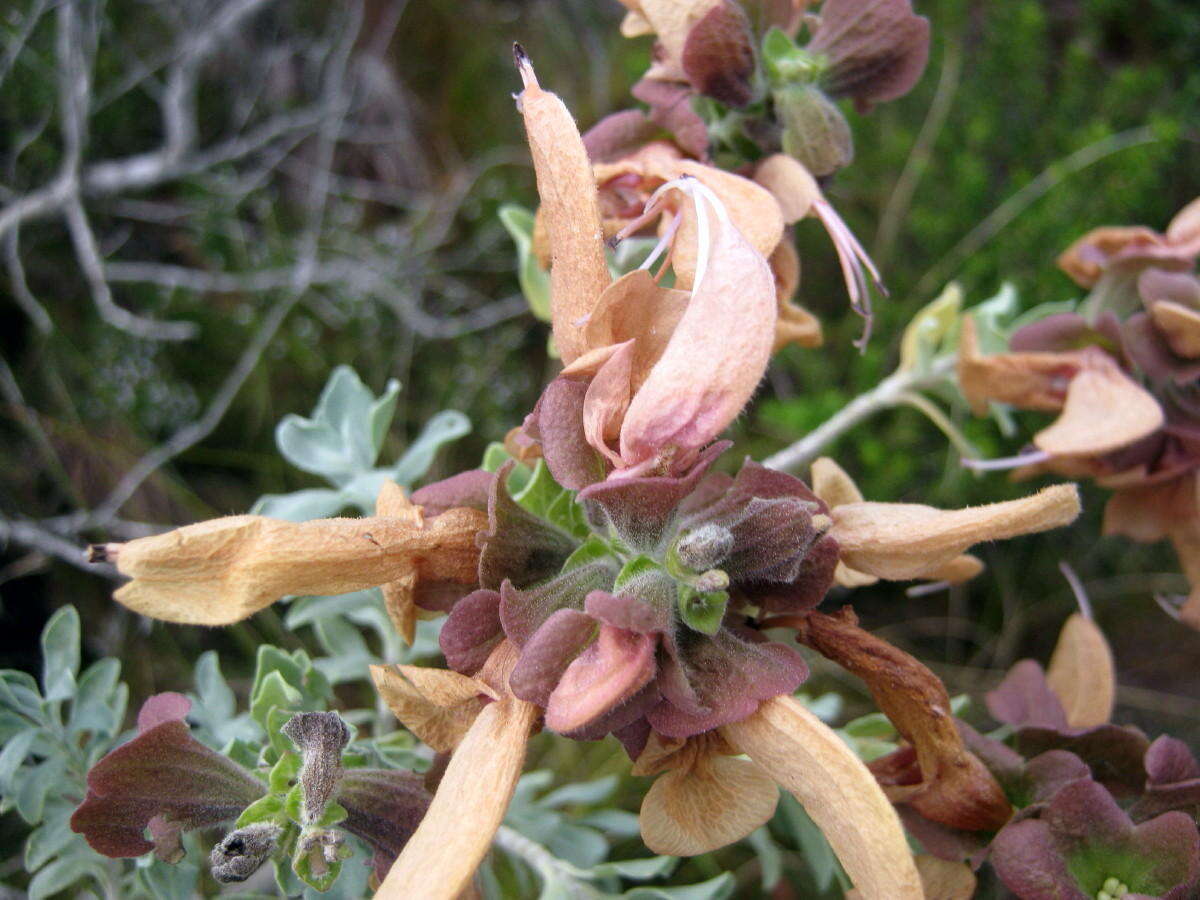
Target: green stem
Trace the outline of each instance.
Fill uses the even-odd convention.
[[[909,401],[906,396],[935,386],[944,382],[954,369],[956,358],[949,354],[936,359],[923,371],[905,370],[896,371],[870,390],[858,396],[808,435],[764,460],[762,464],[769,468],[795,472],[805,467],[820,455],[825,448],[847,432],[878,412]]]

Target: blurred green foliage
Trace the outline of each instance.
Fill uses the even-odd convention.
[[[862,324],[849,310],[832,246],[815,221],[796,229],[803,265],[800,300],[823,319],[828,340],[822,350],[787,349],[778,357],[753,407],[735,426],[744,449],[762,457],[803,435],[896,367],[902,327],[952,279],[960,281],[969,307],[1012,282],[1024,306],[1073,298],[1078,291],[1053,265],[1057,254],[1086,230],[1104,224],[1162,225],[1200,190],[1200,7],[1189,0],[969,0],[917,0],[935,34],[929,69],[912,94],[851,120],[857,157],[825,190],[880,265],[892,296],[878,300],[875,337],[863,356],[850,347]],[[407,273],[396,285],[435,318],[517,294],[513,248],[497,212],[505,203],[536,204],[519,118],[513,111],[510,42],[520,38],[544,82],[563,96],[583,127],[630,103],[628,89],[649,63],[649,40],[625,41],[615,30],[623,11],[614,0],[428,0],[405,6],[383,59],[401,87],[390,112],[410,134],[406,142],[345,152],[338,171],[395,189],[388,203],[346,190],[330,210],[324,245],[350,259],[363,252],[393,254]],[[8,465],[0,473],[0,507],[6,516],[48,517],[95,505],[139,456],[204,410],[279,290],[263,294],[121,285],[119,302],[144,314],[197,322],[200,337],[181,344],[156,343],[115,331],[96,317],[62,224],[47,219],[21,228],[27,282],[54,319],[55,331],[40,336],[15,303],[9,278],[0,279],[0,352],[21,390],[21,404],[6,394],[0,432]],[[271,432],[283,415],[308,411],[334,367],[350,363],[374,392],[395,377],[404,387],[380,456],[395,461],[438,409],[468,412],[475,431],[441,452],[430,478],[471,466],[528,411],[554,365],[546,356],[546,327],[527,315],[452,340],[423,337],[377,295],[321,284],[288,317],[213,433],[148,482],[121,515],[164,524],[247,510],[258,496],[325,487],[324,481],[291,468],[276,452]],[[1123,686],[1121,718],[1194,741],[1200,736],[1198,709],[1200,640],[1160,614],[1150,595],[1184,587],[1171,552],[1099,536],[1104,492],[1085,487],[1085,518],[1072,530],[983,549],[989,572],[967,588],[915,598],[891,584],[857,591],[852,598],[865,623],[931,663],[956,692],[978,689],[1019,656],[1045,657],[1073,600],[1054,567],[1067,558],[1087,582],[1100,623],[1112,638]],[[191,683],[191,661],[207,648],[225,651],[231,685],[246,690],[259,643],[315,650],[318,643],[273,609],[220,634],[143,622],[110,602],[111,583],[13,544],[0,570],[0,665],[37,670],[36,637],[54,608],[75,603],[85,619],[83,658],[121,657],[134,697]],[[135,196],[137,210],[115,202],[90,210],[108,256],[235,273],[291,266],[308,170],[285,168],[247,190],[230,166]],[[868,422],[829,447],[870,499],[958,505],[1008,498],[1025,489],[997,474],[969,475],[941,434],[916,410],[898,408]],[[151,93],[116,89],[131,60],[150,59],[168,26],[163,7],[134,0],[110,0],[100,24],[90,154],[99,159],[137,153],[162,139]],[[54,36],[52,15],[37,26],[0,87],[0,203],[53,178],[63,149],[54,127]],[[216,134],[241,115],[233,85],[254,75],[238,40],[205,75],[199,100],[203,133]],[[566,782],[625,770],[614,747],[569,745],[535,741],[534,765],[554,768]],[[320,40],[328,6],[280,1],[246,35],[266,44]],[[1014,439],[959,409],[955,420],[984,456],[1009,455],[1045,419],[1020,413]],[[684,865],[678,884],[735,871],[748,885],[766,856],[741,846]],[[845,693],[852,715],[868,710],[861,686],[817,664],[812,688]],[[337,688],[342,705],[370,706],[369,687],[351,683]],[[0,35],[8,47],[22,29],[15,11],[0,15]],[[369,3],[367,33],[399,5]],[[622,783],[616,795],[629,810],[644,787]],[[299,65],[295,81],[310,88],[315,74]],[[152,217],[181,204],[192,214]]]

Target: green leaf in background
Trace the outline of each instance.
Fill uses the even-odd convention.
[[[840,873],[840,865],[832,849],[820,830],[793,796],[786,792],[781,792],[779,804],[771,824],[772,830],[777,830],[789,838],[789,842],[799,850],[819,892],[827,892]]]
[[[535,221],[534,213],[518,204],[506,204],[500,207],[498,214],[501,222],[516,246],[518,279],[521,290],[534,316],[544,322],[549,322],[551,317],[549,272],[542,269],[532,249],[532,237]]]
[[[967,311],[975,320],[981,353],[985,355],[1006,352],[1011,331],[1011,323],[1018,313],[1020,305],[1016,289],[1011,283],[1005,282],[994,296],[971,308]]]
[[[79,678],[67,725],[68,732],[79,738],[85,733],[95,733],[114,738],[120,731],[126,708],[128,696],[128,687],[119,682],[121,667],[120,662],[113,658],[106,658],[94,663]]]
[[[74,695],[76,688],[76,679],[80,664],[80,622],[77,610],[71,605],[60,608],[50,619],[42,632],[41,643],[43,658],[43,695],[46,702],[55,702],[67,699]]]
[[[761,870],[761,882],[764,892],[770,892],[781,881],[783,874],[783,859],[781,850],[772,838],[768,828],[764,826],[753,831],[747,838],[748,843],[753,847],[759,859]]]
[[[6,796],[11,792],[13,779],[15,775],[25,760],[35,739],[39,736],[39,729],[32,728],[19,733],[7,741],[0,753],[0,795]]]
[[[40,722],[43,718],[42,713],[42,700],[37,681],[27,673],[15,670],[0,671],[0,704],[28,720]]]
[[[64,755],[55,755],[49,757],[39,764],[30,768],[22,769],[20,777],[15,785],[15,809],[26,823],[33,825],[42,821],[44,809],[49,792],[61,789],[62,781],[67,769],[67,761]]]
[[[60,855],[73,842],[85,843],[81,836],[75,834],[70,828],[69,819],[74,810],[73,805],[58,801],[52,804],[48,804],[41,824],[31,832],[25,843],[24,862],[27,871],[35,872],[56,856]]]
[[[937,354],[955,350],[949,339],[956,330],[962,307],[963,293],[960,285],[951,281],[937,298],[921,309],[904,330],[901,343],[899,370],[925,370]]]
[[[28,900],[42,900],[57,894],[76,882],[90,874],[94,876],[100,884],[105,884],[102,859],[94,854],[89,857],[78,855],[65,856],[54,861],[39,871],[30,882],[28,888]]]
[[[737,883],[733,873],[727,872],[699,884],[675,887],[657,887],[643,886],[634,888],[621,895],[629,900],[725,900],[733,895]]]
[[[443,410],[430,418],[416,439],[410,444],[401,458],[390,470],[392,479],[405,487],[410,486],[425,474],[432,464],[435,456],[442,446],[468,434],[472,427],[467,415],[454,410]]]
[[[389,381],[382,396],[377,399],[350,366],[337,366],[324,387],[312,416],[307,418],[294,414],[285,416],[276,429],[276,442],[282,455],[297,468],[324,477],[339,486],[361,471],[371,469],[376,459],[399,396],[400,384],[394,379]]]
[[[261,743],[263,735],[261,729],[247,712],[236,714],[236,697],[221,672],[218,654],[214,651],[207,651],[198,659],[194,672],[195,693],[190,696],[192,706],[187,717],[196,725],[194,732],[198,738],[207,742],[216,749],[224,749],[239,740]]]
[[[262,496],[252,508],[251,513],[278,519],[296,522],[335,516],[348,506],[349,502],[343,491],[330,489],[319,488],[303,490],[287,494]]]

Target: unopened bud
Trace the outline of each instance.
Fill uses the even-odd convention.
[[[297,843],[296,858],[306,857],[309,871],[315,878],[324,878],[329,872],[330,867],[347,856],[344,846],[345,836],[333,829],[305,830]]]
[[[301,767],[298,777],[303,797],[302,820],[305,825],[318,821],[333,797],[342,776],[341,752],[350,740],[349,729],[336,712],[304,712],[294,716],[280,729],[296,746],[301,756]]]
[[[775,112],[783,127],[782,144],[783,151],[797,159],[816,177],[830,175],[851,162],[854,154],[853,141],[849,125],[838,106],[815,85],[805,84],[785,87],[774,92]]]
[[[711,569],[699,576],[691,585],[698,591],[704,593],[723,591],[729,587],[730,580],[727,573],[719,569]]]
[[[715,523],[707,523],[685,534],[676,544],[676,552],[681,563],[696,572],[707,572],[723,561],[733,548],[734,536],[726,527]]]
[[[213,877],[220,883],[240,883],[250,877],[273,853],[282,830],[278,825],[268,822],[262,822],[249,825],[231,832],[215,845],[210,856]]]

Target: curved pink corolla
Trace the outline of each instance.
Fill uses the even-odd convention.
[[[659,192],[674,188],[689,194],[696,208],[698,255],[696,275],[688,304],[664,351],[630,401],[621,424],[619,441],[621,466],[641,470],[665,460],[683,464],[714,439],[733,421],[753,394],[767,366],[774,339],[776,308],[774,279],[766,259],[741,235],[716,195],[696,179],[685,177],[664,185]]]

